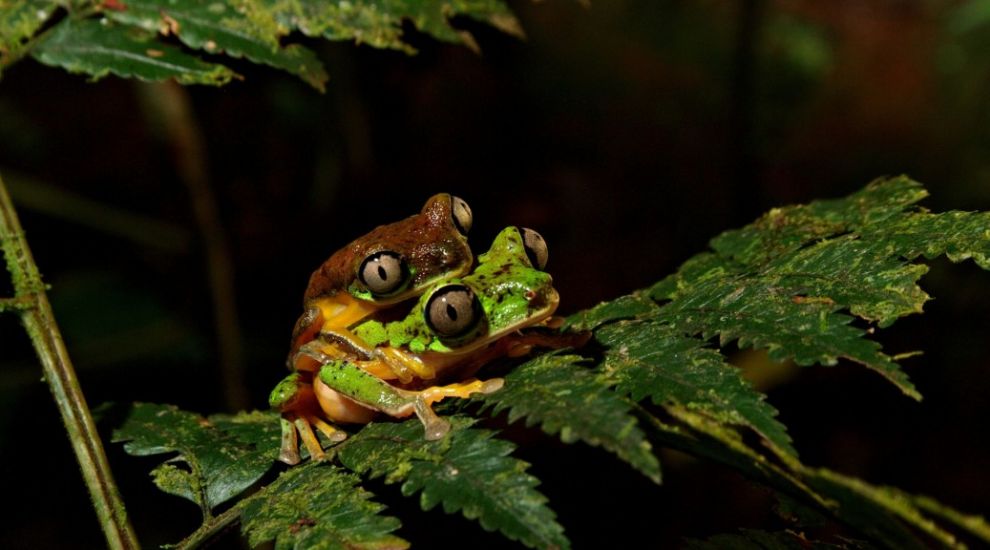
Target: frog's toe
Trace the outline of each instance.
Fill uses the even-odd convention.
[[[309,419],[303,418],[297,418],[294,423],[298,431],[299,435],[311,457],[315,461],[322,461],[327,458],[318,439],[312,429]]]
[[[432,410],[427,402],[420,395],[414,401],[414,410],[424,427],[424,438],[431,441],[441,439],[450,431],[450,424],[445,420],[437,416]]]
[[[321,419],[317,417],[310,418],[311,423],[333,443],[338,443],[343,441],[349,436],[346,432],[337,428]]]
[[[292,423],[283,417],[281,420],[281,444],[279,456],[280,461],[289,465],[293,465],[298,464],[301,460],[298,449],[298,443],[296,430]]]
[[[484,394],[488,394],[496,392],[504,386],[504,379],[500,378],[495,378],[484,381],[478,391]]]
[[[441,439],[450,431],[450,423],[441,418],[437,417],[434,421],[424,424],[424,438],[429,441],[433,441]]]

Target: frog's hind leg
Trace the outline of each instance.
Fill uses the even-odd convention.
[[[297,431],[294,424],[282,416],[280,420],[281,428],[281,442],[280,453],[278,459],[282,462],[291,465],[298,464],[301,460],[298,447]]]
[[[322,366],[318,375],[317,394],[322,396],[321,383],[331,390],[333,394],[339,394],[367,407],[395,417],[404,417],[415,413],[424,426],[426,440],[434,440],[442,438],[450,429],[449,423],[435,415],[430,404],[448,397],[464,398],[474,393],[490,393],[502,387],[503,379],[493,379],[485,381],[475,380],[416,391],[398,388],[372,375],[350,362],[342,360],[331,360]]]

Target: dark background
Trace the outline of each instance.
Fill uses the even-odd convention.
[[[418,57],[346,44],[315,44],[332,77],[325,96],[287,75],[245,64],[235,66],[247,79],[220,89],[140,84],[111,78],[95,83],[26,60],[4,74],[0,87],[0,171],[11,190],[90,404],[136,401],[169,402],[204,414],[265,406],[269,389],[284,375],[283,360],[309,272],[337,248],[373,227],[415,213],[430,194],[446,190],[466,199],[475,212],[472,247],[482,252],[500,228],[511,224],[537,228],[550,244],[550,264],[565,315],[659,280],[723,230],[743,225],[773,206],[847,194],[881,175],[906,173],[928,185],[931,209],[990,209],[990,1],[600,1],[587,8],[566,0],[542,3],[512,2],[529,37],[523,42],[467,20],[455,23],[474,32],[483,54],[436,42],[407,28]],[[877,336],[891,354],[922,348],[926,353],[903,364],[926,399],[917,404],[862,367],[778,368],[760,383],[782,415],[805,462],[935,497],[966,512],[990,515],[990,440],[985,432],[990,384],[985,326],[990,318],[990,276],[972,265],[936,261],[922,286],[938,300]],[[510,431],[578,549],[650,540],[659,545],[746,527],[779,528],[769,495],[727,470],[662,450],[665,484],[657,488],[599,449],[564,444],[515,426]],[[0,319],[0,481],[8,505],[0,535],[2,548],[102,547],[102,538],[68,442],[26,336],[10,314]],[[196,506],[156,491],[146,474],[159,460],[132,458],[111,444],[107,451],[139,536],[147,547],[178,540],[199,525]],[[399,534],[424,547],[509,544],[461,517],[421,512],[394,487],[370,486],[405,523]],[[208,272],[209,239],[218,235],[225,241],[237,312],[218,313]],[[190,189],[207,188],[215,197],[217,234],[196,219]],[[736,353],[733,360],[760,372],[772,367],[756,353]],[[183,150],[169,123],[198,135],[202,146]],[[161,109],[189,101],[191,118],[161,119]],[[238,340],[224,352],[217,338],[217,317]],[[240,351],[234,374],[218,366]]]

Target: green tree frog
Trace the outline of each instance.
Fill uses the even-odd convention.
[[[466,397],[476,392],[489,393],[502,387],[502,379],[480,380],[468,378],[486,363],[498,357],[524,355],[535,345],[554,347],[580,345],[581,336],[550,334],[546,331],[519,332],[526,327],[545,326],[560,301],[549,274],[543,272],[548,254],[545,243],[537,232],[509,226],[498,235],[489,251],[479,256],[476,268],[468,275],[443,281],[422,296],[405,316],[397,319],[384,315],[373,316],[353,326],[353,340],[339,342],[333,346],[320,346],[317,341],[302,346],[299,351],[323,365],[311,383],[298,373],[284,380],[272,393],[270,403],[292,419],[310,454],[319,460],[324,453],[308,424],[314,425],[334,440],[341,433],[323,419],[341,423],[367,423],[378,411],[399,418],[415,413],[423,422],[427,439],[439,439],[449,430],[449,424],[432,413],[431,404],[446,397]],[[287,420],[283,420],[282,461],[299,461],[295,430]],[[440,379],[461,381],[446,385],[434,385]],[[408,380],[395,373],[416,373]]]

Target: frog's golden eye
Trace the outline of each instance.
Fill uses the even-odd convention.
[[[483,314],[480,303],[475,294],[468,286],[457,284],[450,284],[436,290],[427,301],[424,312],[425,321],[430,330],[442,338],[453,338],[464,336],[477,325]]]
[[[548,250],[546,242],[538,232],[527,228],[520,227],[519,230],[523,239],[524,248],[527,256],[534,268],[541,270],[545,269],[548,259]]]
[[[358,275],[361,282],[372,294],[379,296],[386,296],[402,288],[409,278],[409,269],[403,257],[398,253],[386,250],[370,254],[361,264],[358,271]]]
[[[472,211],[466,202],[462,199],[455,196],[451,196],[451,205],[453,222],[459,231],[465,235],[470,231],[473,221]]]

